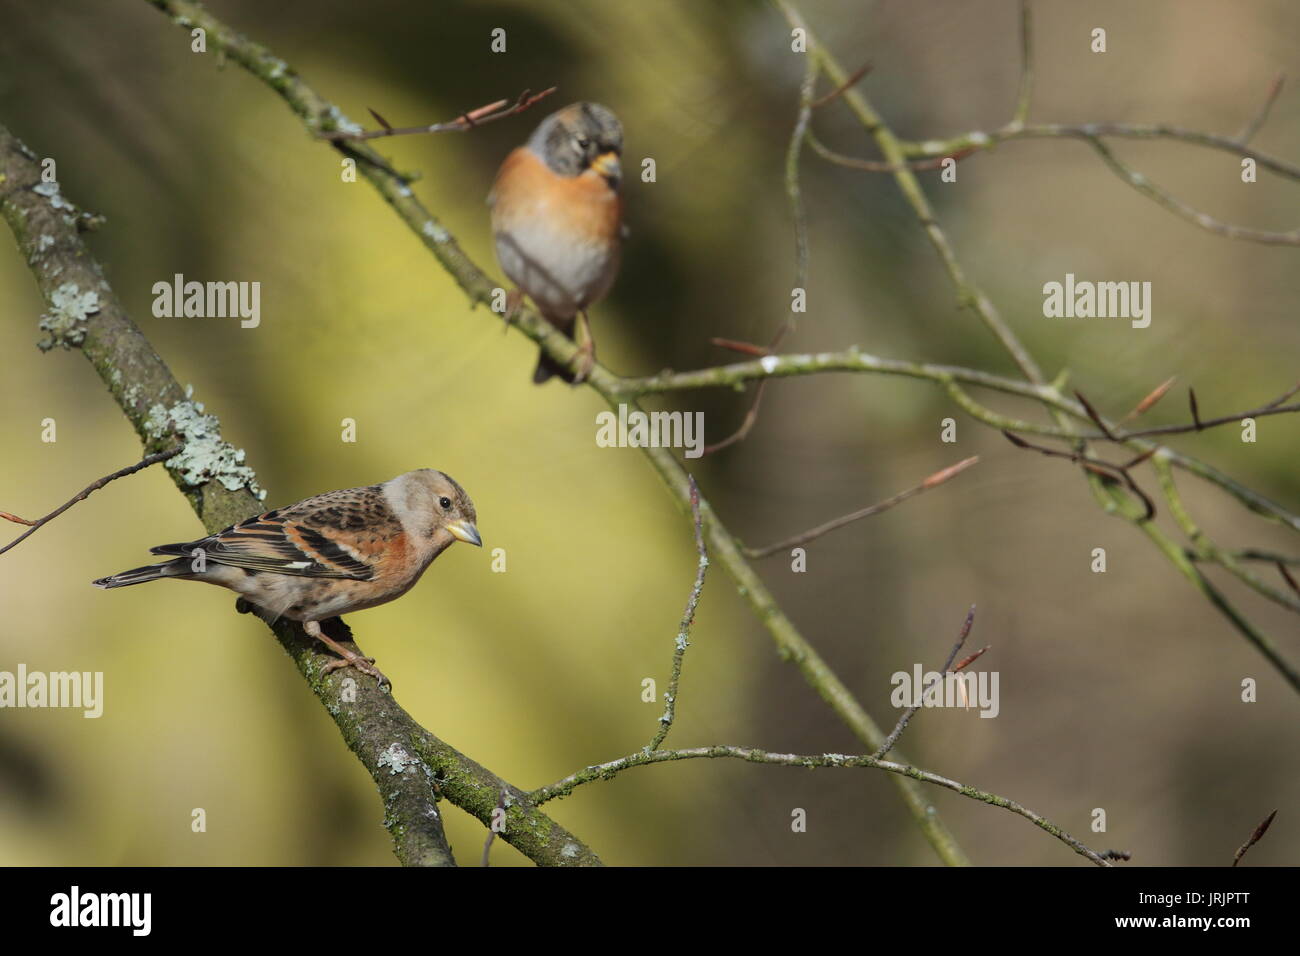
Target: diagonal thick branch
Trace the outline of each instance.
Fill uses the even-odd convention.
[[[503,789],[514,797],[502,837],[537,863],[547,865],[600,865],[597,856],[577,838],[530,804],[523,790],[513,787],[415,722],[373,679],[339,672],[324,675],[321,668],[332,659],[296,625],[283,619],[271,629],[340,730],[346,743],[377,783],[397,858],[406,865],[455,865],[437,805],[439,795],[487,824]],[[82,218],[55,190],[41,189],[38,157],[0,125],[0,214],[8,223],[45,299],[63,318],[53,329],[56,343],[76,348],[88,359],[144,443],[147,456],[163,452],[186,440],[158,423],[168,421],[167,411],[190,402],[168,367],[127,315],[77,232]],[[168,472],[210,533],[262,510],[251,469],[232,489],[217,477],[197,476],[168,462]],[[66,306],[70,300],[82,304],[74,315]]]

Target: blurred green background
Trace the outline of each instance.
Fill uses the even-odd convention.
[[[403,600],[349,619],[415,719],[515,784],[531,788],[644,745],[662,708],[639,700],[643,677],[666,683],[674,635],[695,567],[689,529],[638,451],[595,446],[595,394],[529,384],[535,347],[466,299],[367,185],[340,182],[338,154],[311,139],[272,92],[238,68],[190,51],[189,36],[140,0],[0,1],[0,121],[57,165],[64,194],[109,220],[89,242],[135,321],[257,470],[272,505],[430,465],[450,472],[475,498],[486,549],[453,548]],[[1283,809],[1251,864],[1297,861],[1296,696],[1130,525],[1102,516],[1076,469],[1016,450],[924,383],[863,375],[776,382],[749,440],[690,467],[732,531],[758,545],[882,498],[971,453],[983,462],[945,488],[815,543],[804,575],[771,558],[761,570],[791,616],[880,723],[892,726],[889,674],[943,660],[969,603],[980,606],[971,647],[993,644],[980,666],[1001,672],[1001,716],[926,710],[911,724],[904,749],[915,763],[1025,803],[1097,847],[1127,848],[1141,864],[1222,864],[1272,807]],[[561,87],[542,109],[470,133],[380,142],[396,168],[422,171],[415,191],[481,265],[496,271],[484,201],[498,163],[553,106],[594,98],[621,114],[629,172],[654,156],[658,182],[628,176],[626,264],[610,298],[592,311],[603,361],[624,375],[729,362],[710,336],[766,340],[788,313],[794,242],[781,176],[801,69],[783,19],[767,4],[573,0],[419,4],[221,0],[212,11],[273,50],[358,122],[372,106],[396,126],[432,122],[525,88]],[[0,710],[0,864],[392,864],[373,785],[262,624],[234,614],[227,591],[167,583],[104,594],[90,579],[145,562],[149,545],[194,537],[200,525],[160,468],[104,488],[0,561],[0,669],[104,670],[105,713]],[[1171,374],[1180,381],[1151,422],[1185,421],[1181,389],[1194,385],[1207,418],[1265,402],[1297,379],[1296,249],[1227,242],[1174,218],[1113,178],[1084,143],[1016,142],[962,162],[957,185],[922,177],[963,263],[1042,362],[1117,416]],[[547,808],[614,864],[934,864],[885,775],[694,761],[638,769]],[[1232,135],[1253,115],[1277,71],[1299,76],[1300,6],[1280,0],[1051,3],[1036,3],[1036,121],[1168,122]],[[850,172],[805,158],[811,244],[810,306],[787,349],[842,349],[1013,371],[973,316],[957,310],[947,278],[889,177]],[[814,2],[802,10],[848,68],[874,62],[864,88],[901,135],[921,138],[1001,125],[1014,104],[1018,41],[1014,2]],[[80,356],[35,351],[42,300],[9,239],[0,240],[0,509],[35,517],[139,454],[137,438]],[[788,664],[716,566],[705,591],[683,680],[674,744],[732,743],[803,752],[862,750]],[[1292,228],[1300,207],[1296,183],[1240,184],[1236,157],[1177,144],[1120,142],[1115,149],[1156,181],[1214,215],[1263,228]],[[1174,442],[1294,509],[1300,501],[1297,420],[1272,416],[1247,446],[1232,427]],[[975,862],[1077,865],[1082,859],[1019,817],[938,790],[934,801]],[[1064,276],[1153,282],[1154,324],[1140,333],[1120,321],[1043,319],[1041,286]],[[263,322],[153,318],[151,286],[179,272],[191,279],[261,281]],[[1228,544],[1295,549],[1295,539],[1185,478],[1181,488],[1202,524]],[[1300,92],[1289,86],[1254,145],[1282,157],[1300,157]],[[1214,579],[1296,658],[1296,620],[1217,574]],[[671,407],[704,411],[710,441],[739,425],[747,396],[681,395]],[[817,134],[846,153],[872,154],[842,105],[817,113]],[[463,863],[477,860],[483,827],[449,806],[448,833]],[[1092,27],[1108,29],[1109,53],[1087,52]],[[1241,678],[1259,680],[1259,703],[1239,703]],[[958,444],[939,442],[940,419],[958,418]],[[1089,573],[1092,548],[1107,548],[1109,573]],[[1088,832],[1094,806],[1108,810],[1108,833]],[[492,28],[507,29],[508,53],[489,52]],[[508,572],[490,572],[492,547],[506,548]],[[340,442],[342,418],[358,421],[358,442]],[[794,807],[808,810],[807,833],[790,832]],[[39,441],[45,417],[57,419],[58,442]],[[498,841],[495,864],[527,862]],[[190,832],[194,807],[207,810],[207,833]]]

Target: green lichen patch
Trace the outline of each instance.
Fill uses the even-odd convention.
[[[42,182],[32,187],[32,191],[48,199],[52,208],[64,211],[69,214],[75,214],[77,210],[75,206],[62,197],[58,182]]]
[[[267,493],[257,485],[255,472],[245,463],[245,452],[222,440],[219,420],[214,416],[204,414],[204,404],[187,399],[168,408],[160,404],[153,405],[144,424],[144,430],[149,438],[160,441],[174,437],[179,438],[183,447],[180,453],[167,461],[166,467],[173,472],[188,486],[200,486],[214,479],[231,492],[246,488],[262,501]]]
[[[325,113],[326,121],[323,125],[325,129],[330,129],[357,134],[364,132],[364,128],[346,117],[336,106],[331,105]]]
[[[420,760],[410,755],[399,743],[395,742],[381,753],[377,761],[379,766],[389,768],[392,775],[403,773],[406,769],[415,767],[420,764]]]
[[[86,335],[86,318],[100,311],[99,294],[93,290],[83,291],[75,283],[67,282],[57,287],[50,298],[50,309],[42,315],[39,324],[40,329],[49,334],[37,343],[41,351],[48,351],[58,346],[68,349],[81,345]]]

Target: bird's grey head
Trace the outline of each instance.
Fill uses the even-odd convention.
[[[527,144],[557,174],[569,177],[577,176],[590,169],[601,175],[616,189],[621,178],[620,158],[623,147],[623,134],[620,122],[610,109],[597,103],[581,102],[566,107],[550,115],[540,123]]]

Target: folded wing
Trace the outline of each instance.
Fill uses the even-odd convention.
[[[309,514],[288,514],[272,511],[249,519],[211,536],[193,542],[163,545],[150,549],[155,554],[191,557],[196,550],[201,550],[205,561],[240,568],[299,576],[361,580],[370,580],[375,576],[374,554],[367,554],[349,545],[347,533],[326,523],[314,527]]]

